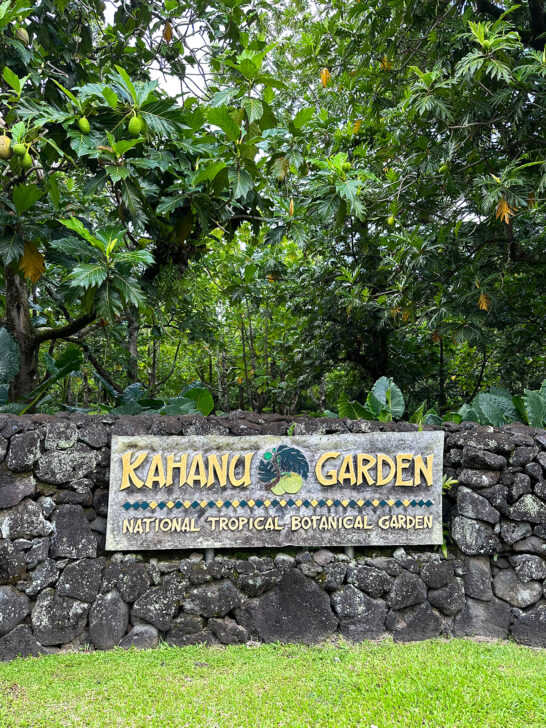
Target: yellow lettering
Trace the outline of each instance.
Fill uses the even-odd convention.
[[[356,485],[356,477],[354,469],[353,459],[352,455],[346,455],[344,458],[338,474],[338,482],[342,485],[344,480],[349,480],[350,485]]]
[[[251,478],[250,474],[251,464],[254,453],[249,453],[244,456],[244,470],[243,477],[238,479],[235,475],[235,468],[240,456],[236,455],[233,457],[229,465],[229,480],[231,486],[238,487],[242,486],[247,488],[251,483]]]
[[[424,528],[432,528],[432,516],[424,516]]]
[[[324,486],[336,485],[337,479],[337,470],[331,470],[326,473],[327,479],[322,472],[322,466],[327,460],[339,457],[340,453],[338,452],[327,452],[320,456],[316,464],[315,471],[316,477],[319,483]]]
[[[433,464],[434,454],[426,456],[427,463],[425,467],[422,455],[417,455],[415,458],[415,485],[419,485],[421,482],[421,474],[425,475],[425,481],[428,486],[432,485],[433,473]]]
[[[353,528],[354,521],[354,517],[350,516],[347,516],[343,518],[343,527],[347,529],[349,529]]]
[[[134,451],[130,451],[122,454],[122,463],[123,467],[122,476],[122,482],[119,490],[127,489],[131,484],[140,489],[145,483],[136,475],[135,471],[144,461],[148,455],[148,452],[142,452],[137,455],[135,460],[131,463],[131,457]]]
[[[379,519],[378,524],[380,528],[385,529],[389,528],[389,516],[384,516]]]
[[[294,531],[298,530],[301,526],[301,518],[297,516],[292,516],[291,519],[291,530]]]
[[[230,453],[222,455],[221,461],[222,459],[221,465],[216,454],[210,454],[208,457],[208,467],[209,469],[207,487],[212,486],[217,477],[220,486],[225,487],[227,483],[227,473],[229,454]]]
[[[128,533],[133,533],[134,523],[134,519],[124,519],[123,524],[123,534]]]
[[[153,488],[155,483],[161,488],[165,486],[166,481],[163,463],[161,454],[157,454],[152,457],[145,484],[147,488]]]
[[[183,486],[186,481],[187,458],[188,456],[186,452],[185,454],[181,455],[180,459],[176,461],[174,459],[174,454],[167,454],[167,463],[166,486],[169,486],[173,484],[173,472],[175,468],[179,470],[179,481],[178,483],[179,487]]]
[[[370,455],[364,454],[357,454],[357,485],[361,485],[365,476],[368,485],[371,485],[375,482],[373,478],[369,473],[369,471],[376,463],[376,458]],[[364,463],[367,461],[366,466]]]
[[[259,517],[255,519],[254,524],[254,528],[257,530],[263,530],[264,526],[263,523],[265,519],[264,517]]]
[[[187,478],[187,483],[192,487],[197,480],[202,488],[206,485],[207,481],[203,459],[201,452],[194,455]]]
[[[402,474],[403,469],[408,468],[411,464],[413,456],[412,454],[397,454],[396,459],[397,475],[395,485],[398,486],[413,486],[414,484],[413,478],[407,481],[402,479],[403,473]]]
[[[394,461],[388,456],[384,454],[378,454],[377,461],[377,477],[376,484],[379,486],[384,485],[390,482],[394,475],[396,467]],[[383,464],[386,464],[389,468],[388,476],[384,478],[383,471]]]

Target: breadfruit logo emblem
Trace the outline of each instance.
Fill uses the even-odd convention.
[[[305,455],[298,449],[285,445],[281,445],[277,448],[273,448],[265,452],[258,468],[258,479],[277,496],[298,493],[302,487],[303,481],[308,479],[309,466]]]

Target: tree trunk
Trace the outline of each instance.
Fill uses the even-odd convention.
[[[9,394],[10,401],[15,401],[33,390],[38,385],[38,365],[39,343],[35,340],[29,305],[28,288],[23,278],[9,266],[4,267],[6,290],[6,327],[19,346],[20,352],[20,366],[19,371],[11,383]]]
[[[139,321],[138,311],[134,306],[130,306],[128,312],[128,353],[129,351],[127,371],[129,383],[132,384],[138,382],[138,347]]]

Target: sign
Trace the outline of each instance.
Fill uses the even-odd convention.
[[[358,546],[442,544],[442,498],[443,432],[400,433],[341,434],[286,437],[266,436],[240,437],[208,436],[199,437],[113,436],[112,441],[106,548],[110,550],[190,549],[228,547],[329,546]]]

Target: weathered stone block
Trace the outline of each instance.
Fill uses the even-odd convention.
[[[116,589],[107,593],[99,595],[90,610],[89,615],[89,637],[95,648],[102,650],[110,649],[117,645],[125,634],[129,619],[129,611],[127,606]]]
[[[29,612],[29,601],[26,596],[10,586],[0,586],[0,637],[13,630],[26,616]]]
[[[462,486],[457,489],[457,507],[460,515],[468,518],[481,520],[495,525],[500,519],[500,514],[489,502],[486,498],[474,492],[468,488]]]
[[[410,607],[400,611],[391,610],[387,616],[386,621],[386,626],[393,634],[393,638],[395,642],[401,642],[418,641],[435,638],[439,636],[442,628],[442,620],[439,614],[433,610],[428,601],[419,605]]]
[[[13,436],[10,441],[9,448],[6,460],[7,467],[14,472],[22,472],[30,470],[41,455],[41,443],[42,437],[40,433],[35,431],[28,431]]]
[[[532,534],[532,528],[529,523],[520,521],[501,521],[500,534],[503,541],[509,545],[513,545],[514,543],[523,539]]]
[[[334,610],[340,621],[340,631],[345,638],[354,641],[361,641],[367,639],[378,639],[383,633],[387,608],[385,602],[380,599],[373,599],[360,591],[351,584],[349,584],[331,595],[331,599]]]
[[[121,641],[118,645],[125,650],[132,648],[139,649],[149,649],[157,647],[159,643],[159,634],[157,628],[152,625],[146,624],[141,624],[135,626]]]
[[[224,617],[223,619],[211,618],[208,623],[208,626],[216,638],[223,644],[229,645],[234,644],[244,644],[248,639],[248,634],[246,630],[234,620],[228,617]]]
[[[501,550],[501,543],[497,536],[493,533],[493,529],[487,524],[475,521],[462,516],[458,516],[453,520],[452,527],[452,535],[453,539],[461,550],[467,555],[494,554]]]
[[[465,446],[462,452],[462,464],[464,468],[489,470],[494,471],[499,471],[507,467],[507,461],[505,457],[493,453],[486,450],[482,450],[469,446]]]
[[[92,472],[95,466],[96,458],[94,452],[81,451],[80,450],[52,450],[45,453],[40,458],[35,468],[35,473],[38,478],[46,483],[57,484],[61,484],[80,479],[86,476]]]
[[[349,566],[347,570],[347,582],[353,585],[373,598],[379,598],[389,591],[393,583],[393,579],[383,570],[363,565],[357,566]]]
[[[298,569],[292,569],[284,575],[278,585],[268,592],[255,603],[254,609],[246,615],[247,621],[243,624],[244,615],[237,611],[237,621],[251,631],[257,633],[263,642],[301,642],[309,644],[321,642],[329,637],[337,627],[337,620],[332,611],[329,596],[311,580],[303,575]]]
[[[130,563],[122,565],[117,581],[117,587],[124,601],[129,603],[137,600],[150,586],[150,578],[145,564],[139,563]]]
[[[452,561],[442,560],[444,561],[425,563],[421,569],[421,577],[427,586],[434,589],[439,589],[449,584],[454,579],[454,565]]]
[[[500,475],[500,471],[492,471],[472,469],[464,468],[458,476],[459,483],[463,485],[467,485],[475,489],[488,488],[498,483]]]
[[[35,482],[33,476],[14,476],[4,473],[0,473],[0,510],[10,508],[21,502],[24,498],[34,495],[36,491]]]
[[[46,651],[35,639],[29,626],[27,625],[17,625],[11,632],[0,638],[0,661],[4,662],[12,660],[18,657],[22,657],[37,656],[46,652]]]
[[[29,499],[25,499],[11,509],[8,510],[8,514],[4,520],[1,529],[3,538],[12,540],[21,538],[28,539],[32,539],[36,537],[49,535],[53,529],[52,525],[44,518],[41,509],[38,504]]]
[[[32,580],[30,584],[25,590],[26,594],[31,597],[35,597],[45,588],[54,584],[58,580],[59,572],[56,563],[51,559],[46,559],[38,565],[32,573]]]
[[[529,645],[535,647],[546,647],[546,602],[538,605],[528,612],[521,615],[516,619],[512,627],[512,633],[516,641],[521,644]]]
[[[420,577],[404,570],[394,581],[393,585],[388,598],[388,602],[391,609],[398,611],[419,603],[425,601],[427,594],[427,590],[424,582]]]
[[[466,594],[470,597],[484,601],[492,601],[493,595],[491,584],[491,571],[489,558],[486,556],[476,556],[465,560],[465,571],[464,582]]]
[[[9,540],[0,539],[0,584],[5,584],[15,580],[26,572],[26,566],[24,554],[15,548]]]
[[[173,605],[167,594],[162,586],[157,586],[149,589],[135,601],[131,612],[132,616],[140,618],[152,624],[162,631],[167,631],[170,627],[173,614]]]
[[[526,521],[537,524],[546,522],[546,505],[533,494],[525,494],[510,508],[510,516],[513,520],[522,521]]]
[[[232,610],[239,606],[244,602],[245,596],[228,578],[214,583],[203,584],[192,589],[188,592],[184,605],[184,610],[189,613],[201,615],[205,617],[222,617]]]
[[[465,591],[462,578],[454,578],[452,582],[441,588],[429,591],[428,596],[428,600],[432,606],[438,609],[444,614],[448,616],[452,616],[459,612],[464,607],[465,601]]]
[[[52,589],[46,589],[39,595],[31,616],[32,625],[35,637],[43,645],[54,645],[63,644],[72,640],[82,632],[86,625],[89,608],[89,604],[67,597],[60,596]]]
[[[76,426],[72,421],[59,419],[49,424],[46,429],[45,445],[46,449],[51,450],[56,449],[63,450],[72,447],[75,443],[77,439],[78,431]]]
[[[536,603],[540,598],[542,594],[542,584],[537,581],[529,581],[525,583],[521,582],[513,571],[509,569],[503,569],[493,578],[493,590],[496,596],[515,607],[524,608]]]
[[[53,516],[54,530],[50,553],[53,558],[67,557],[77,559],[88,557],[96,558],[97,546],[96,537],[91,529],[82,507],[77,505],[61,505]]]
[[[510,627],[511,617],[511,608],[509,604],[501,600],[494,598],[490,601],[484,601],[467,598],[464,608],[454,619],[453,632],[455,637],[470,636],[475,636],[500,639],[506,639]]]
[[[82,559],[66,566],[59,580],[57,587],[57,593],[62,596],[67,596],[85,602],[92,603],[96,598],[100,588],[102,573],[102,565],[101,561],[92,559]]]
[[[546,560],[537,555],[531,554],[523,554],[510,557],[509,561],[514,568],[519,580],[524,583],[529,581],[546,579]]]

